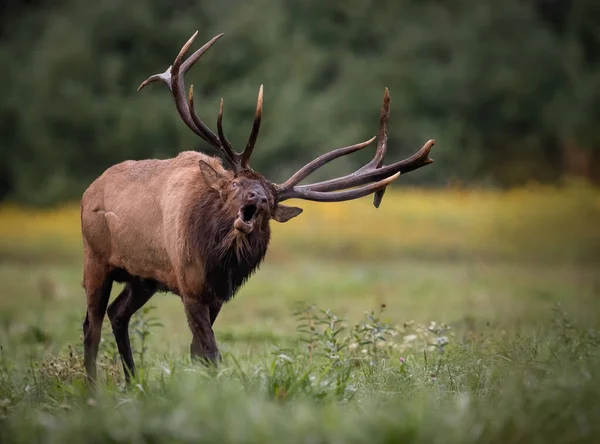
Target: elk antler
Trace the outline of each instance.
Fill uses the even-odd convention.
[[[374,193],[374,207],[379,207],[387,186],[401,174],[420,168],[433,162],[428,156],[435,140],[430,140],[414,155],[406,159],[387,166],[383,166],[387,145],[390,97],[386,87],[380,119],[380,125],[377,137],[378,143],[374,158],[367,164],[353,173],[342,177],[307,185],[297,186],[301,181],[315,171],[336,158],[355,152],[371,144],[375,139],[331,151],[308,163],[283,184],[274,184],[278,192],[278,202],[293,198],[318,201],[342,201],[354,199]],[[184,56],[197,36],[197,32],[185,43],[172,65],[164,73],[152,75],[138,87],[138,91],[150,83],[160,80],[167,84],[173,96],[178,113],[186,125],[196,134],[220,152],[231,165],[236,173],[249,168],[249,159],[253,151],[258,135],[262,117],[263,85],[259,90],[255,117],[250,136],[243,152],[237,153],[224,134],[222,122],[223,114],[223,98],[221,101],[217,121],[218,136],[214,134],[198,116],[195,111],[192,84],[186,101],[185,92],[184,75],[199,59],[223,34],[214,37],[184,61]],[[360,187],[352,190],[339,191],[354,187]]]
[[[246,147],[242,153],[236,152],[225,136],[222,127],[223,103],[222,98],[217,121],[218,136],[214,134],[198,116],[195,111],[193,96],[193,85],[191,85],[186,102],[184,75],[215,42],[225,34],[220,34],[214,37],[184,61],[182,60],[198,34],[197,30],[193,35],[183,46],[172,65],[163,73],[150,76],[138,86],[138,92],[148,84],[157,81],[162,81],[168,86],[173,96],[178,113],[184,122],[193,132],[220,152],[231,165],[236,173],[244,169],[249,169],[249,160],[255,145],[260,127],[262,113],[263,91],[263,86],[260,87],[253,127]]]
[[[308,163],[284,183],[276,186],[278,190],[278,202],[293,198],[308,200],[329,202],[350,200],[365,196],[374,192],[374,207],[379,207],[383,197],[386,187],[401,174],[415,170],[433,162],[428,156],[435,141],[430,139],[417,153],[406,159],[387,166],[382,166],[387,149],[388,128],[390,109],[390,95],[386,87],[380,118],[380,124],[377,139],[377,148],[374,158],[368,163],[353,173],[342,177],[307,185],[297,186],[297,184],[313,172],[334,159],[351,153],[367,146],[373,142],[375,138],[359,144],[331,151]],[[354,187],[360,187],[355,189],[344,191],[338,191]]]

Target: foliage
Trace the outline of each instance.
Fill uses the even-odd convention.
[[[283,435],[287,442],[325,441],[362,442],[368,437],[370,441],[443,442],[594,442],[600,435],[596,418],[599,412],[599,331],[578,325],[556,306],[554,320],[535,335],[501,334],[485,329],[462,338],[445,338],[444,353],[434,362],[421,342],[407,339],[406,325],[400,329],[381,322],[381,313],[368,313],[353,329],[366,344],[366,359],[353,360],[350,347],[336,348],[345,352],[331,357],[329,351],[343,330],[335,313],[307,305],[298,310],[298,328],[313,347],[303,347],[301,341],[285,352],[280,348],[270,359],[267,354],[239,359],[228,353],[219,369],[190,366],[190,362],[154,360],[143,381],[121,389],[109,381],[95,392],[86,390],[79,358],[69,346],[68,356],[59,355],[37,366],[3,355],[0,364],[0,436],[3,442],[86,440],[97,442],[165,441],[174,442],[280,442]],[[398,347],[373,348],[371,339],[382,333]],[[435,326],[414,325],[410,328],[440,339],[441,330]],[[346,340],[358,339],[353,332]],[[104,372],[115,371],[116,365]]]
[[[5,86],[0,104],[0,194],[21,202],[47,204],[79,197],[84,188],[109,165],[123,160],[172,156],[185,149],[207,149],[178,119],[165,87],[156,85],[136,95],[135,88],[147,75],[166,69],[180,47],[197,28],[203,41],[222,31],[227,34],[189,75],[200,98],[200,114],[213,128],[220,95],[226,99],[225,130],[238,148],[246,141],[259,84],[265,84],[265,119],[253,165],[274,180],[281,180],[303,163],[330,148],[368,139],[375,133],[383,87],[389,86],[393,100],[389,160],[407,156],[430,138],[436,138],[435,165],[400,179],[407,184],[442,184],[452,180],[510,185],[533,180],[552,182],[565,173],[598,179],[600,77],[597,28],[600,18],[596,1],[493,0],[442,2],[438,0],[354,1],[237,1],[202,2],[153,0],[111,1],[85,3],[72,0],[36,1],[0,3],[0,84]],[[370,153],[359,153],[336,163],[315,177],[344,172],[365,162]]]

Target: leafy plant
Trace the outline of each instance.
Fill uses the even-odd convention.
[[[153,305],[146,305],[135,314],[132,319],[130,325],[130,330],[135,334],[132,343],[132,351],[134,355],[137,354],[139,359],[139,367],[143,369],[145,362],[145,358],[148,348],[147,343],[150,336],[155,328],[163,327],[163,324],[159,321],[157,317],[151,314],[157,307]]]

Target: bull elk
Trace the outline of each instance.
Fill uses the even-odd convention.
[[[187,96],[183,76],[223,34],[217,35],[185,60],[185,55],[198,33],[197,31],[185,44],[170,67],[164,73],[151,76],[140,85],[138,91],[153,81],[162,81],[169,87],[181,119],[197,135],[220,153],[230,168],[225,168],[220,158],[191,151],[182,152],[174,158],[165,160],[124,161],[109,168],[89,186],[82,196],[81,216],[84,256],[83,286],[87,297],[87,313],[83,324],[84,342],[84,360],[88,378],[92,383],[96,378],[96,361],[103,320],[107,311],[122,361],[127,383],[135,372],[128,331],[129,319],[158,291],[169,291],[181,297],[192,336],[191,357],[213,361],[220,358],[212,327],[224,303],[228,302],[263,261],[270,239],[270,219],[283,223],[299,215],[302,209],[281,204],[292,198],[324,202],[340,202],[375,194],[374,205],[378,208],[387,186],[401,174],[415,170],[432,162],[428,155],[435,141],[430,140],[413,156],[387,166],[383,165],[387,144],[390,96],[386,87],[377,136],[367,141],[328,152],[308,163],[282,184],[272,183],[248,165],[257,139],[262,118],[263,90],[260,86],[254,121],[246,147],[241,153],[234,150],[223,131],[223,100],[220,106],[217,121],[217,135],[195,113],[192,85]],[[352,174],[316,183],[298,185],[310,174],[330,161],[365,148],[377,139],[375,158]],[[108,305],[112,285],[114,281],[126,284],[112,304]]]

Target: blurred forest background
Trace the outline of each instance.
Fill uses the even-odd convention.
[[[250,130],[259,84],[265,84],[264,120],[253,166],[273,180],[283,179],[306,161],[330,149],[375,136],[384,87],[390,87],[392,106],[389,163],[414,153],[429,137],[438,140],[432,154],[436,165],[401,179],[403,184],[438,186],[451,182],[506,187],[530,182],[559,183],[565,176],[576,175],[598,182],[600,175],[600,8],[598,0],[376,0],[272,0],[203,2],[188,0],[105,0],[94,2],[71,0],[0,1],[0,198],[40,206],[78,198],[87,185],[109,165],[123,160],[173,156],[185,149],[210,149],[181,123],[164,85],[155,85],[138,94],[135,89],[148,75],[164,71],[193,31],[200,30],[194,49],[219,32],[227,34],[187,75],[187,85],[194,83],[200,116],[215,129],[219,97],[225,97],[225,130],[236,147],[243,146]],[[339,161],[320,174],[338,174],[360,165],[373,154],[363,152]]]

